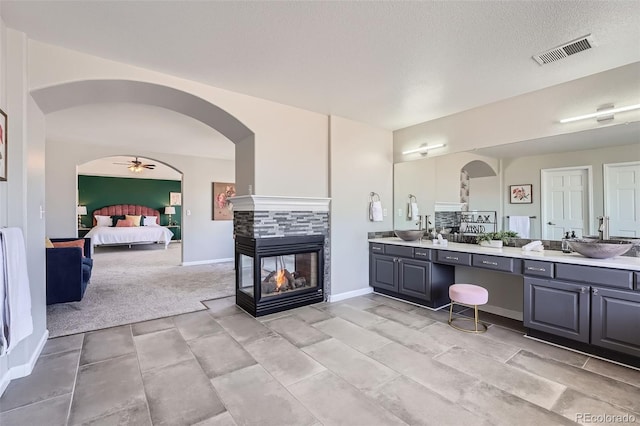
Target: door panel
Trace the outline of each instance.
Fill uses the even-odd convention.
[[[605,203],[605,215],[610,217],[610,236],[640,237],[640,162],[632,163],[605,164],[604,169]]]
[[[377,287],[397,292],[396,265],[395,258],[388,256],[373,254],[371,256],[371,263],[370,267],[371,269],[370,276],[371,282],[373,287]]]
[[[637,328],[640,323],[640,293],[630,292],[594,287],[592,291],[592,317],[591,340],[592,344],[637,356],[640,356],[640,333]]]
[[[405,259],[400,259],[398,264],[399,268],[399,293],[429,301],[431,299],[430,295],[431,291],[431,268],[432,264],[430,262]]]
[[[577,237],[588,234],[589,218],[589,176],[587,168],[577,168],[575,169],[551,169],[542,171],[542,177],[543,181],[542,194],[544,209],[543,238],[557,240],[562,239],[565,233],[574,231]]]

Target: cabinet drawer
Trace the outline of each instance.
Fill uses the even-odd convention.
[[[471,266],[471,253],[456,252],[452,251],[438,250],[437,253],[437,261],[443,263],[458,265]]]
[[[524,275],[530,275],[543,277],[550,278],[554,278],[554,264],[549,262],[538,261],[528,260],[524,260],[524,264],[523,271]]]
[[[635,275],[635,289],[636,291],[640,291],[640,272],[636,272]]]
[[[370,243],[370,252],[372,253],[379,254],[383,254],[384,252],[384,246],[383,244],[375,243]]]
[[[427,260],[431,260],[431,250],[423,248],[415,248],[414,251],[414,258],[416,259]]]
[[[611,287],[633,290],[633,276],[631,271],[601,268],[595,267],[564,264],[558,263],[556,266],[556,278],[606,286]]]
[[[388,255],[405,257],[412,258],[413,256],[413,247],[402,246],[392,245],[385,245],[385,254]]]
[[[517,268],[519,274],[519,268],[516,267],[520,265],[520,260],[518,259],[503,257],[482,255],[478,255],[474,254],[472,257],[472,265],[476,267],[484,268],[494,270],[506,272],[515,272]]]

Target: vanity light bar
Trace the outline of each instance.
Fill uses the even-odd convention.
[[[404,155],[421,152],[425,152],[429,150],[443,147],[446,145],[443,143],[439,143],[441,144],[436,144],[428,146],[424,145],[418,148],[410,150],[404,151],[401,153]]]
[[[615,108],[607,109],[599,111],[595,113],[587,114],[579,116],[563,119],[560,120],[560,123],[567,123],[585,119],[598,117],[610,115],[621,112],[629,111],[637,109],[640,109],[640,104],[636,104],[630,106]]]

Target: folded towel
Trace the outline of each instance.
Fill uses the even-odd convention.
[[[371,201],[370,203],[369,214],[369,220],[375,222],[379,222],[383,221],[383,211],[381,203],[381,201]]]
[[[409,220],[418,220],[419,216],[419,214],[417,202],[410,202],[408,205],[408,214],[407,216]]]
[[[509,216],[509,230],[517,232],[520,238],[530,238],[530,220],[529,216]]]
[[[542,247],[543,250],[543,243],[539,240],[535,240],[537,241],[533,241],[523,246],[522,249],[524,251],[531,251],[538,247]],[[541,250],[537,250],[535,251],[539,251]]]
[[[542,252],[544,251],[544,247],[543,245],[539,245],[534,247],[529,251],[536,252]]]

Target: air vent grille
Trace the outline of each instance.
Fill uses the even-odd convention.
[[[589,35],[579,38],[563,45],[539,54],[533,56],[533,58],[538,64],[542,65],[554,62],[580,52],[590,49],[596,45],[594,41],[593,37],[590,33]]]

